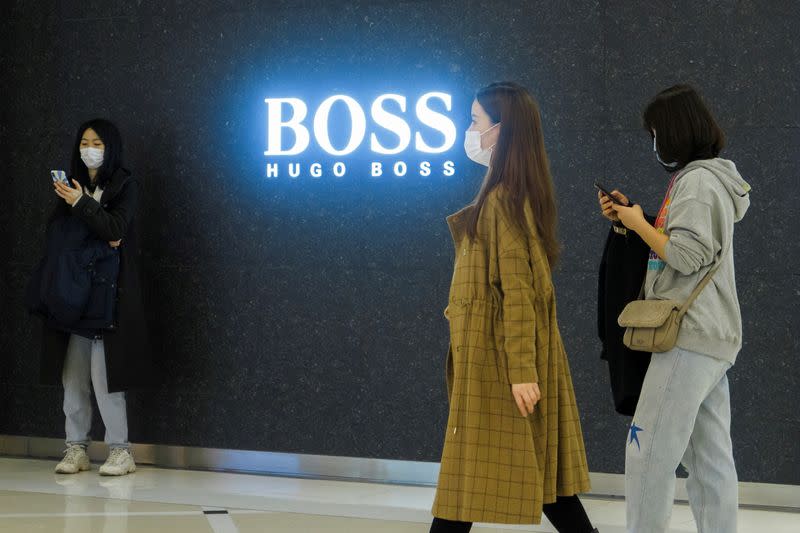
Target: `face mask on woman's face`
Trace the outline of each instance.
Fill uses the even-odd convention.
[[[97,169],[103,164],[104,150],[102,149],[90,147],[80,148],[81,161],[82,160],[88,169]]]
[[[678,166],[678,162],[673,162],[667,163],[662,160],[659,153],[657,149],[656,136],[654,131],[653,138],[653,150],[659,163],[668,171],[672,171]]]
[[[490,164],[492,152],[494,145],[486,149],[482,148],[481,143],[482,136],[501,124],[499,122],[483,132],[468,130],[465,134],[465,139],[464,146],[467,156],[473,161],[484,166],[488,167]]]

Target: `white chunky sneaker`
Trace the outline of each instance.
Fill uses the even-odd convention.
[[[113,448],[108,458],[103,466],[99,470],[100,475],[109,476],[122,476],[136,471],[136,466],[133,458],[129,450],[122,448]]]
[[[86,471],[90,469],[90,462],[88,456],[84,447],[76,444],[68,447],[65,451],[65,455],[62,461],[56,466],[55,471],[56,473],[65,474],[74,474],[82,471]]]

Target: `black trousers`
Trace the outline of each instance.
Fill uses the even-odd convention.
[[[594,529],[577,495],[566,497],[558,496],[556,502],[543,505],[543,512],[559,533],[592,533]],[[460,522],[434,518],[429,533],[470,533],[472,522]]]

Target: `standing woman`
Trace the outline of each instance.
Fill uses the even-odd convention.
[[[551,272],[560,251],[556,233],[557,217],[553,185],[544,144],[538,105],[529,92],[517,83],[494,83],[478,91],[472,106],[472,124],[466,134],[465,148],[469,158],[489,168],[475,202],[447,219],[457,251],[446,316],[450,326],[450,348],[447,360],[447,379],[450,407],[430,532],[468,532],[473,522],[539,524],[543,511],[559,532],[588,533],[594,530],[576,494],[590,489],[586,457],[569,367],[556,320],[556,304]]]
[[[644,110],[644,127],[651,137],[656,158],[670,175],[666,194],[654,226],[645,220],[640,206],[622,207],[600,197],[601,207],[608,218],[617,218],[650,245],[651,251],[644,287],[644,299],[686,301],[708,273],[713,276],[690,306],[680,326],[676,346],[667,352],[653,353],[630,430],[626,451],[627,531],[639,533],[667,532],[674,496],[675,470],[681,462],[689,473],[686,489],[699,532],[736,532],[738,489],[730,432],[731,413],[727,373],[742,346],[742,325],[735,280],[733,246],[734,224],[743,218],[749,206],[749,187],[732,162],[718,157],[724,145],[724,135],[698,93],[690,86],[678,85],[660,92]],[[618,194],[619,199],[628,204],[627,198]]]
[[[79,128],[73,149],[71,167],[71,187],[56,180],[54,186],[60,202],[48,223],[48,227],[61,217],[75,217],[84,222],[93,236],[119,249],[120,259],[115,320],[111,328],[99,331],[81,331],[67,332],[45,325],[43,343],[42,378],[48,384],[63,383],[66,436],[67,447],[64,458],[56,467],[56,472],[70,474],[90,469],[87,453],[92,419],[91,392],[93,388],[106,430],[105,439],[110,448],[110,455],[100,470],[101,475],[124,475],[136,470],[129,446],[125,390],[148,383],[150,358],[138,274],[138,245],[134,222],[140,195],[140,184],[122,165],[122,141],[118,130],[109,120],[97,119],[85,123]]]

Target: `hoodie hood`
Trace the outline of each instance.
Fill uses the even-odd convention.
[[[734,221],[738,222],[743,219],[750,205],[750,201],[749,194],[751,190],[751,186],[742,178],[735,165],[732,161],[719,158],[713,159],[691,161],[682,171],[683,174],[695,169],[700,168],[706,169],[717,177],[723,185],[733,202],[734,206]]]

